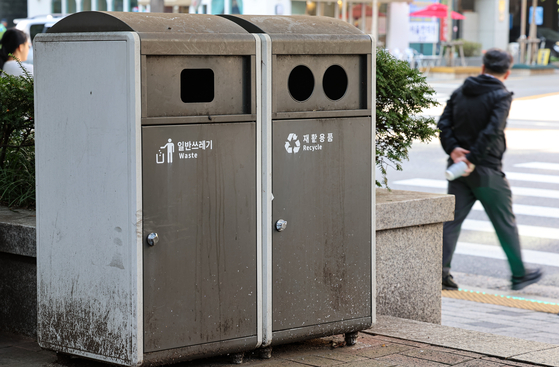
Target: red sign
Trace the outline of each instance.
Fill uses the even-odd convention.
[[[440,18],[440,40],[441,42],[445,42],[447,41],[448,27],[447,22],[447,18]]]

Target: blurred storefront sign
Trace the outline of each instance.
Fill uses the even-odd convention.
[[[439,25],[435,22],[410,22],[410,28],[409,43],[437,43],[439,39]]]
[[[409,30],[409,43],[437,43],[439,40],[439,23],[437,18],[431,17],[426,18],[420,17],[410,17]],[[410,4],[410,13],[416,12],[429,6],[430,5],[438,3],[438,0],[417,0]]]

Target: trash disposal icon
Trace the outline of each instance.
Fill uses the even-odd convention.
[[[296,153],[300,150],[300,146],[301,144],[296,134],[294,133],[290,133],[285,144],[285,148],[288,153]],[[292,142],[294,142],[294,147],[292,146]]]

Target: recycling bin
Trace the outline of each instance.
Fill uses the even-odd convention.
[[[256,348],[261,344],[260,189],[260,167],[257,152],[261,136],[257,100],[259,39],[225,18],[208,15],[96,12],[82,12],[63,18],[47,33],[35,37],[35,75],[37,186],[38,343],[42,348],[126,366],[154,365],[225,353],[238,353]]]
[[[267,108],[263,109],[263,189],[264,274],[263,347],[320,336],[344,333],[349,344],[354,344],[357,331],[370,327],[375,319],[374,179],[374,45],[373,39],[348,23],[328,17],[229,15],[225,16],[261,38],[263,66],[262,100]]]

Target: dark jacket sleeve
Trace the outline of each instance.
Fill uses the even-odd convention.
[[[453,127],[453,101],[456,95],[456,92],[454,92],[449,99],[439,120],[437,126],[440,130],[439,138],[441,142],[443,149],[449,156],[453,150],[457,147],[459,147],[459,143],[454,134]]]
[[[505,91],[500,91],[496,97],[496,101],[492,110],[489,121],[486,127],[479,133],[474,145],[470,147],[470,152],[465,156],[470,162],[476,165],[487,157],[488,152],[498,143],[499,134],[503,134],[509,112],[511,107],[512,99],[512,93]]]

